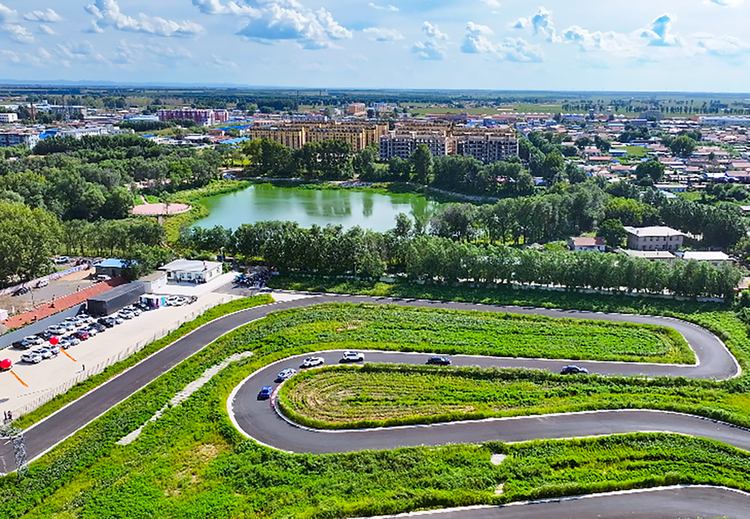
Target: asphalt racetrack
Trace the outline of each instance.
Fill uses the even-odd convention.
[[[244,434],[272,447],[293,452],[347,452],[368,449],[389,449],[400,446],[482,442],[488,440],[515,442],[546,438],[563,438],[633,432],[670,432],[710,438],[750,451],[750,432],[728,425],[692,416],[665,412],[632,410],[568,414],[391,428],[375,430],[322,432],[301,428],[280,417],[267,401],[257,401],[257,394],[261,386],[272,385],[276,374],[286,367],[299,367],[300,358],[289,358],[255,372],[236,388],[228,403],[230,417]],[[264,317],[270,312],[331,302],[392,304],[450,309],[486,311],[662,325],[675,329],[682,334],[695,352],[698,362],[695,366],[576,361],[594,373],[609,375],[677,376],[722,380],[738,376],[741,368],[722,342],[708,331],[690,323],[663,317],[497,306],[451,302],[323,295],[248,309],[211,322],[145,360],[25,431],[28,460],[37,458],[182,361],[231,330]],[[725,489],[688,487],[635,494],[617,494],[527,505],[434,512],[435,515],[453,518],[565,518],[624,517],[650,519],[669,518],[727,517],[741,519],[750,518],[750,496]],[[558,370],[569,362],[561,360],[494,358],[451,356],[455,365],[468,365]],[[424,363],[429,354],[366,351],[367,362]],[[0,471],[7,472],[16,469],[10,445],[0,445]],[[323,352],[327,364],[339,362],[341,352]]]

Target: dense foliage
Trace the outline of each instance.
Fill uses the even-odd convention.
[[[449,282],[469,280],[485,284],[557,285],[573,289],[587,288],[592,289],[623,290],[660,294],[667,290],[675,294],[688,297],[713,296],[732,299],[741,275],[740,271],[727,265],[716,268],[705,262],[679,261],[669,264],[619,255],[590,252],[540,251],[530,248],[517,248],[483,242],[471,243],[461,242],[473,228],[468,220],[444,216],[445,227],[432,223],[437,237],[414,232],[404,224],[387,233],[365,231],[358,227],[345,231],[340,227],[332,227],[304,229],[292,222],[265,222],[241,225],[233,234],[223,228],[210,231],[188,231],[182,234],[182,246],[212,250],[224,248],[249,258],[260,257],[280,270],[318,274],[355,275],[379,279],[385,272],[402,273],[415,280]]]

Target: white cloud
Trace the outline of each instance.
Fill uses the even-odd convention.
[[[321,8],[317,11],[313,11],[294,0],[256,0],[260,15],[236,33],[255,41],[268,44],[276,40],[295,40],[302,48],[313,50],[332,47],[330,40],[340,40],[353,38],[352,32],[340,25],[326,9]]]
[[[385,42],[390,41],[403,40],[404,36],[397,30],[393,29],[379,28],[367,28],[362,31],[369,36],[371,40],[376,41]]]
[[[48,35],[54,35],[56,34],[54,30],[52,28],[45,24],[40,24],[38,28],[38,32],[41,34]]]
[[[21,60],[19,56],[15,52],[8,50],[4,50],[0,49],[0,56],[2,56],[4,61],[5,60],[6,60],[12,63],[20,63]]]
[[[209,67],[214,68],[220,70],[236,70],[239,68],[237,64],[231,61],[223,59],[216,55],[212,55],[212,59],[205,64]]]
[[[489,27],[468,22],[466,29],[466,33],[460,50],[465,53],[476,54],[492,54],[502,61],[510,61],[522,63],[540,62],[543,61],[543,54],[541,48],[537,45],[533,45],[521,38],[505,38],[496,43],[488,37],[494,34]]]
[[[44,10],[37,10],[29,12],[24,15],[24,19],[35,22],[44,22],[51,23],[62,22],[63,18],[51,8]]]
[[[16,20],[18,15],[18,12],[8,7],[1,3],[0,4],[0,23],[5,23],[12,22]]]
[[[123,14],[116,0],[95,0],[94,4],[86,5],[85,10],[94,16],[92,32],[100,32],[107,27],[112,27],[121,31],[142,33],[166,37],[178,36],[185,37],[194,36],[202,32],[203,28],[198,24],[191,21],[183,21],[179,22],[158,17],[152,17],[142,13],[136,18]]]
[[[712,3],[721,6],[735,7],[738,6],[743,3],[744,0],[707,0],[707,3]]]
[[[394,12],[398,12],[399,8],[394,6],[390,4],[383,6],[385,5],[380,5],[370,2],[368,6],[377,10],[384,10]]]
[[[572,26],[564,31],[563,38],[565,42],[577,44],[582,52],[594,52],[599,51],[620,57],[637,57],[640,52],[638,42],[634,40],[631,36],[623,33],[618,33],[611,31],[606,32],[598,31],[591,32],[578,26]]]
[[[520,18],[510,26],[515,29],[525,29],[532,26],[534,35],[542,34],[549,42],[559,42],[562,40],[558,36],[552,20],[552,11],[547,10],[545,7],[540,7],[539,11],[536,14],[529,18]]]
[[[132,43],[122,38],[115,53],[114,63],[123,65],[127,65],[151,60],[155,60],[167,64],[172,64],[179,60],[192,58],[192,54],[186,49],[182,47],[178,47],[154,45],[147,45],[136,43]]]
[[[492,8],[499,8],[501,5],[499,1],[497,0],[480,0],[487,5]]]
[[[232,1],[227,2],[227,4],[222,4],[220,0],[192,0],[192,2],[202,13],[211,15],[222,14],[229,14],[241,16],[247,16],[256,17],[260,15],[258,10],[246,4],[241,5],[236,2]]]
[[[735,37],[726,35],[718,36],[705,33],[697,33],[691,36],[696,39],[696,44],[700,50],[712,55],[720,57],[729,57],[731,58],[750,53],[750,45]]]
[[[412,52],[418,55],[420,59],[429,60],[443,60],[445,56],[444,48],[439,44],[433,40],[428,40],[424,42],[416,41],[412,48]]]
[[[423,24],[422,29],[428,37],[438,40],[448,40],[449,38],[447,34],[442,32],[437,25],[434,25],[426,21]]]
[[[73,62],[88,63],[110,63],[107,59],[95,50],[91,42],[86,40],[78,42],[73,42],[69,41],[65,43],[58,44],[55,50],[61,59],[61,63],[67,67],[71,66]]]
[[[492,30],[489,27],[468,22],[466,30],[467,31],[460,50],[465,53],[491,53],[495,52],[495,46],[489,39],[487,36],[494,34]]]
[[[24,27],[20,25],[16,24],[5,24],[0,27],[3,31],[7,32],[10,38],[14,41],[20,43],[33,43],[34,39],[33,35]]]
[[[672,17],[668,14],[664,14],[653,21],[651,25],[650,29],[642,31],[641,36],[649,41],[648,45],[662,47],[679,46],[683,44],[679,37],[671,33]]]

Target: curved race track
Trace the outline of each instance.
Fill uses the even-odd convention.
[[[245,434],[273,447],[298,452],[341,452],[368,449],[386,449],[408,445],[481,442],[485,440],[522,441],[536,439],[652,431],[680,433],[710,438],[750,450],[750,433],[742,429],[696,417],[656,411],[614,411],[492,420],[361,431],[324,432],[307,430],[294,426],[278,416],[267,402],[258,402],[255,398],[261,385],[270,385],[280,369],[298,365],[298,358],[290,358],[260,370],[238,385],[229,401],[230,416]],[[325,295],[252,308],[211,322],[162,350],[25,431],[28,459],[35,459],[155,379],[216,339],[241,325],[261,318],[273,311],[331,302],[373,303],[539,315],[663,325],[675,329],[683,335],[695,352],[699,364],[687,366],[609,362],[579,362],[595,373],[609,374],[725,379],[740,375],[739,365],[723,344],[707,330],[683,321],[660,317],[494,306],[448,302]],[[737,509],[750,510],[750,497],[727,490],[695,488],[654,492],[641,500],[617,495],[567,501],[550,509],[543,504],[526,507],[509,507],[471,511],[446,511],[448,517],[537,518],[546,517],[622,517],[631,507],[634,513],[626,517],[694,517],[698,515],[738,517]],[[559,370],[566,360],[488,358],[453,356],[455,364]],[[367,361],[410,363],[423,363],[427,354],[367,352]],[[681,496],[702,496],[706,503],[716,503],[709,514],[702,514],[699,507],[684,507],[690,500]],[[5,471],[14,465],[8,444],[0,446],[0,470]],[[636,508],[649,498],[655,503],[638,514]],[[325,352],[327,363],[337,362],[341,354]],[[601,515],[604,506],[620,515]],[[594,516],[592,505],[600,511]]]

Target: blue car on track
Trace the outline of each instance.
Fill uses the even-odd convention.
[[[258,400],[263,400],[268,399],[270,398],[273,391],[273,387],[269,386],[264,386],[260,391],[258,395]]]
[[[569,365],[564,367],[560,372],[562,375],[575,374],[589,374],[589,371],[585,368],[573,365]]]

